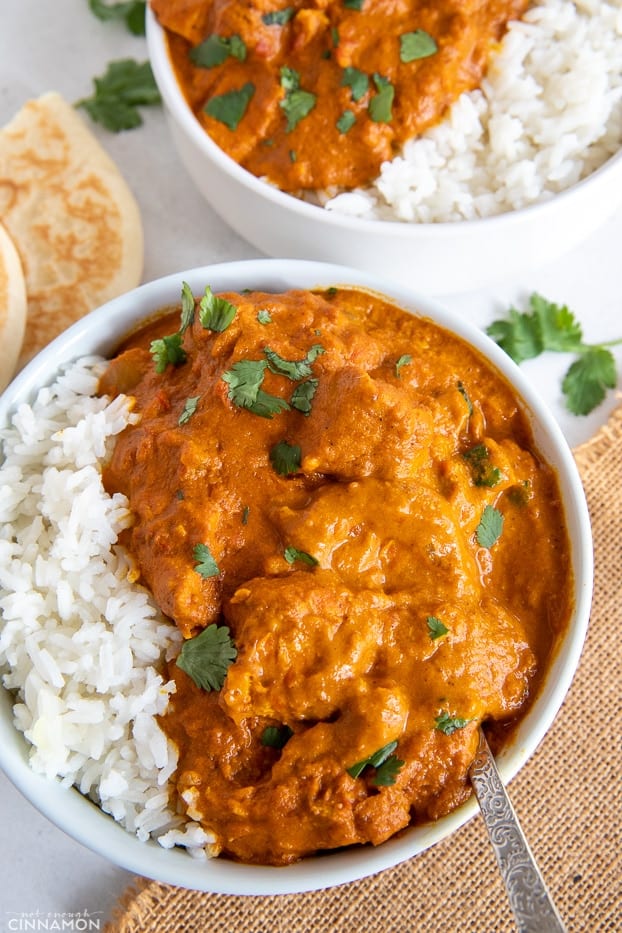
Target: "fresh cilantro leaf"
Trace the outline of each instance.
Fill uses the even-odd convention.
[[[183,282],[181,296],[181,321],[179,333],[183,335],[188,328],[193,324],[195,312],[195,302],[193,294],[188,283]]]
[[[89,6],[94,15],[102,21],[124,20],[129,31],[135,35],[145,35],[145,18],[146,4],[145,0],[131,0],[127,2],[107,3],[102,0],[89,0]]]
[[[444,710],[435,718],[435,728],[446,735],[450,735],[466,726],[470,720],[458,717],[452,717],[448,711]]]
[[[274,11],[270,11],[262,14],[262,20],[265,25],[285,25],[294,16],[295,12],[294,7],[286,7],[286,8]]]
[[[478,544],[482,547],[489,549],[497,542],[502,532],[504,520],[502,513],[492,506],[486,505],[479,523],[476,529],[476,537]]]
[[[289,409],[289,405],[285,400],[267,393],[260,389],[258,393],[255,402],[248,408],[252,413],[267,419],[272,419],[274,415]]]
[[[407,63],[417,60],[429,57],[436,53],[438,47],[434,39],[430,34],[423,30],[419,29],[412,32],[405,33],[400,36],[400,59],[403,63]]]
[[[272,322],[272,318],[269,311],[265,309],[261,309],[257,315],[257,319],[260,324],[264,325],[268,324]]]
[[[248,81],[239,89],[235,89],[213,97],[205,105],[204,110],[208,115],[227,126],[231,131],[235,130],[244,116],[248,106],[255,92],[255,85]]]
[[[176,662],[177,666],[187,673],[198,687],[207,691],[220,690],[224,682],[228,668],[237,656],[237,650],[230,636],[229,627],[211,624],[198,635],[184,642]]]
[[[160,374],[166,370],[168,364],[178,366],[184,363],[187,359],[187,355],[182,346],[182,336],[179,332],[159,339],[153,340],[150,345],[150,351],[154,360],[156,372]]]
[[[261,744],[264,746],[282,749],[285,745],[294,734],[290,727],[286,725],[280,726],[267,726],[263,731],[261,738]]]
[[[344,7],[355,10],[360,11],[362,10],[364,0],[344,0]]]
[[[394,88],[388,79],[378,74],[374,74],[373,78],[377,93],[370,101],[368,110],[372,121],[374,122],[389,123],[392,119],[392,107],[394,95]]]
[[[501,471],[496,467],[490,466],[489,453],[488,448],[483,444],[479,444],[462,454],[464,460],[468,463],[475,486],[495,487],[502,480]]]
[[[427,616],[427,624],[429,636],[431,640],[435,640],[438,638],[448,634],[448,629],[436,616]]]
[[[334,48],[338,48],[340,39],[338,29],[333,26],[330,31],[332,43]]]
[[[372,767],[376,769],[376,774],[372,782],[378,786],[386,786],[395,783],[395,777],[404,763],[393,754],[398,745],[398,741],[392,741],[369,756],[357,762],[346,769],[348,774],[354,778],[358,778],[367,767]],[[388,765],[383,772],[384,765]]]
[[[291,445],[286,441],[280,441],[271,448],[269,455],[271,463],[274,469],[278,474],[286,476],[294,473],[299,472],[301,463],[301,448],[297,445]]]
[[[214,295],[209,285],[205,289],[205,293],[200,302],[199,307],[199,319],[201,324],[205,329],[209,329],[216,332],[223,332],[232,322],[237,312],[237,308],[225,299]]]
[[[243,509],[242,514],[242,524],[247,526],[249,517],[250,511],[250,507],[246,505]]]
[[[577,350],[581,347],[583,337],[581,325],[567,306],[560,306],[545,299],[534,292],[530,297],[530,305],[532,309],[532,316],[537,320],[542,338],[543,349],[560,352]]]
[[[233,403],[265,418],[272,418],[274,414],[289,408],[288,404],[285,400],[269,394],[261,389],[267,363],[267,361],[242,360],[234,364],[231,369],[222,374],[221,379],[229,385],[228,396]]]
[[[193,548],[193,557],[197,564],[194,569],[199,575],[205,579],[218,575],[220,572],[219,568],[209,548],[206,544],[200,543]]]
[[[281,77],[281,85],[285,91],[285,96],[279,103],[280,108],[284,111],[287,119],[286,132],[291,132],[303,118],[309,114],[316,104],[316,95],[300,88],[300,77],[297,71],[287,66],[283,66],[280,71]]]
[[[609,350],[601,346],[597,346],[587,350],[570,366],[562,382],[562,389],[568,409],[573,413],[579,415],[587,415],[604,400],[607,388],[615,388],[617,381],[616,365],[614,356]]]
[[[190,59],[195,66],[205,68],[211,68],[221,64],[230,56],[244,62],[247,54],[247,46],[238,34],[228,37],[212,34],[199,44],[191,49],[189,53]]]
[[[134,128],[142,123],[142,117],[137,107],[161,103],[161,98],[149,62],[139,63],[131,59],[124,59],[109,63],[107,70],[103,76],[94,79],[95,92],[92,97],[79,100],[76,105],[86,110],[94,121],[99,123],[114,132]]]
[[[292,564],[297,560],[305,563],[310,566],[315,566],[318,564],[318,560],[307,552],[300,550],[293,546],[287,546],[284,551],[284,558],[288,563]]]
[[[200,399],[200,395],[195,397],[188,397],[185,402],[183,410],[178,420],[178,425],[185,425],[195,413]]]
[[[289,150],[289,157],[291,162],[294,163],[297,161],[297,154],[296,150],[291,149],[293,150]]]
[[[354,125],[356,121],[356,116],[352,110],[346,109],[340,116],[336,123],[336,127],[341,134],[346,134]]]
[[[378,786],[390,786],[395,784],[396,778],[404,765],[405,762],[393,754],[377,768],[377,769],[372,781],[373,785]]]
[[[402,354],[396,362],[395,367],[395,371],[396,377],[400,378],[400,371],[402,367],[412,362],[412,356],[409,354]]]
[[[278,375],[282,375],[292,380],[302,379],[311,375],[312,371],[311,366],[317,357],[326,351],[320,344],[314,344],[309,350],[306,355],[302,360],[290,361],[283,358],[269,347],[264,347],[264,352],[267,358],[269,367],[272,372]]]
[[[352,66],[344,68],[341,82],[342,86],[348,86],[351,90],[351,98],[353,102],[358,102],[367,92],[369,88],[369,75]]]
[[[306,416],[310,414],[312,406],[311,404],[318,386],[318,380],[314,378],[310,378],[296,386],[292,394],[290,401],[291,407],[301,412]]]

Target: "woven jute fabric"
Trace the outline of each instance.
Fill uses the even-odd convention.
[[[511,798],[548,885],[570,932],[622,931],[622,777],[621,773],[622,673],[622,601],[620,569],[622,565],[622,406],[593,440],[574,452],[586,490],[593,528],[595,552],[595,588],[591,621],[580,665],[564,705],[542,745],[510,785]],[[449,931],[492,933],[516,930],[481,817],[477,816],[450,838],[402,865],[355,883],[311,893],[263,897],[202,894],[138,878],[122,898],[105,933],[289,933],[445,933]]]

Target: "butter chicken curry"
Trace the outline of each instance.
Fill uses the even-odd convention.
[[[168,36],[170,56],[181,89],[202,127],[226,153],[254,174],[287,191],[357,187],[377,178],[382,162],[393,159],[402,144],[441,120],[461,93],[479,87],[491,55],[510,21],[524,14],[530,0],[244,0],[151,0],[151,7]]]
[[[215,850],[238,860],[280,865],[321,850],[361,843],[378,844],[410,824],[442,816],[466,799],[479,726],[485,722],[496,745],[529,704],[569,617],[571,585],[569,549],[555,475],[535,451],[528,425],[511,388],[475,351],[431,322],[408,314],[377,295],[353,289],[213,295],[209,287],[199,301],[184,284],[181,309],[158,318],[128,340],[102,377],[101,392],[133,395],[140,420],[120,435],[105,474],[107,488],[127,495],[136,520],[125,539],[144,581],[186,640],[170,672],[177,686],[161,725],[180,751],[173,783],[180,807],[216,836]]]

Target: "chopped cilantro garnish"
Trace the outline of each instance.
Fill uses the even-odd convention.
[[[442,710],[440,714],[435,717],[435,728],[446,735],[450,735],[466,726],[470,720],[458,717],[452,717],[448,711]]]
[[[326,351],[320,344],[314,344],[309,350],[304,358],[300,360],[290,361],[283,358],[269,347],[264,347],[264,352],[267,358],[270,370],[275,374],[284,376],[292,380],[302,379],[311,375],[312,371],[311,366],[317,357]]]
[[[300,471],[301,457],[301,450],[300,446],[290,444],[286,441],[280,441],[271,448],[269,455],[271,463],[274,469],[278,474],[286,476]]]
[[[367,767],[371,767],[377,770],[371,782],[377,786],[389,786],[395,783],[395,779],[405,762],[393,755],[399,743],[394,740],[378,750],[371,755],[357,762],[346,769],[349,775],[354,778],[358,778]]]
[[[179,418],[178,423],[180,425],[186,424],[196,412],[200,396],[190,397],[186,399],[183,410]]]
[[[463,397],[466,403],[468,412],[470,418],[473,414],[474,410],[472,402],[467,391],[465,387],[460,380],[457,384],[457,388],[460,393]]]
[[[110,62],[104,75],[94,79],[95,92],[91,97],[80,100],[75,105],[85,109],[91,118],[113,132],[131,129],[143,123],[138,107],[159,104],[161,99],[149,62],[140,63],[128,58]]]
[[[428,616],[426,622],[427,620],[428,633],[431,640],[435,640],[438,638],[448,634],[448,628],[435,616]]]
[[[212,97],[206,104],[204,109],[207,114],[225,125],[232,131],[236,129],[246,112],[247,107],[255,92],[255,85],[248,81],[240,89],[232,90],[223,94]]]
[[[339,33],[337,27],[331,27],[331,38],[334,48],[337,48],[339,45]]]
[[[464,460],[466,460],[470,469],[474,484],[478,486],[494,487],[500,482],[502,477],[499,468],[491,466],[489,457],[490,457],[488,448],[483,444],[478,444],[462,454]]]
[[[280,71],[281,77],[281,85],[285,91],[285,96],[279,103],[280,108],[284,111],[287,119],[286,132],[291,132],[303,118],[309,114],[314,107],[317,99],[315,94],[300,88],[300,77],[297,71],[287,66],[283,66]]]
[[[262,417],[271,418],[276,414],[290,407],[285,400],[267,393],[261,389],[267,363],[266,361],[242,360],[234,364],[231,369],[222,374],[221,379],[229,385],[228,394],[229,398],[234,404],[247,409],[253,413]]]
[[[497,542],[502,532],[504,520],[502,513],[492,506],[486,505],[479,523],[476,530],[476,535],[477,543],[482,547],[489,549]]]
[[[315,566],[318,564],[318,560],[307,552],[300,550],[293,546],[287,546],[284,551],[284,558],[288,563],[292,564],[297,560],[302,562],[310,566]]]
[[[145,0],[129,0],[125,2],[107,3],[102,0],[89,0],[89,6],[94,15],[102,21],[124,20],[129,31],[134,35],[141,36],[145,34],[145,16],[146,4]]]
[[[400,371],[402,367],[412,362],[412,356],[409,354],[402,354],[396,362],[395,367],[395,371],[396,377],[400,378]]]
[[[242,524],[247,526],[249,517],[250,511],[250,507],[246,505],[243,509],[242,514]]]
[[[269,311],[265,309],[261,309],[257,315],[257,319],[260,324],[264,325],[268,324],[272,322],[272,318]]]
[[[220,572],[219,568],[209,548],[206,544],[200,543],[193,548],[193,557],[197,564],[194,569],[199,575],[205,579],[218,575]]]
[[[195,311],[195,302],[193,294],[188,283],[183,282],[181,296],[181,321],[179,333],[183,335],[188,328],[193,324]]]
[[[237,656],[237,650],[230,636],[229,627],[210,624],[199,635],[184,642],[176,662],[177,666],[187,673],[198,687],[207,691],[220,690],[224,682],[228,668]]]
[[[312,408],[311,403],[317,389],[318,384],[318,380],[314,378],[310,378],[295,387],[290,400],[291,407],[301,412],[307,417],[310,413]]]
[[[342,86],[348,86],[351,90],[351,97],[352,101],[357,102],[366,94],[369,88],[369,75],[352,66],[344,68],[341,82]]]
[[[211,68],[221,64],[230,56],[245,62],[247,51],[246,45],[239,35],[228,37],[212,34],[199,44],[190,50],[189,57],[195,66],[205,68]]]
[[[377,93],[370,101],[368,109],[372,122],[386,123],[390,122],[392,118],[392,107],[394,95],[394,88],[388,79],[376,73],[373,78]]]
[[[232,322],[237,312],[237,308],[225,299],[214,295],[209,285],[205,289],[205,293],[200,302],[199,307],[199,319],[201,324],[205,329],[209,329],[218,332],[223,332]]]
[[[261,737],[261,745],[278,749],[282,749],[285,745],[294,734],[290,727],[286,725],[280,726],[267,726],[263,731]]]
[[[437,52],[438,47],[434,39],[430,34],[423,30],[419,29],[412,32],[405,33],[400,36],[400,60],[404,63],[408,63],[417,60],[429,57]]]
[[[178,366],[184,363],[187,359],[187,355],[182,346],[182,336],[179,332],[152,341],[150,345],[150,352],[154,360],[156,372],[160,374],[166,370],[168,364]]]
[[[343,0],[344,3],[344,7],[355,10],[360,11],[362,10],[364,0]]]
[[[289,157],[291,162],[294,163],[297,161],[297,155],[296,150],[291,149],[293,150],[289,150]]]
[[[295,12],[294,7],[287,7],[282,9],[263,13],[261,19],[265,25],[285,25],[294,16]]]
[[[348,132],[356,122],[356,117],[353,111],[346,109],[340,116],[336,123],[336,127],[341,134],[344,134]]]

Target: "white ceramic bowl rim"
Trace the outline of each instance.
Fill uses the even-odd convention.
[[[216,291],[250,288],[269,291],[351,284],[381,292],[406,309],[429,318],[474,346],[513,384],[525,403],[525,410],[533,426],[537,447],[557,471],[572,544],[572,563],[577,588],[575,609],[569,632],[556,655],[544,687],[521,724],[512,743],[500,754],[498,763],[503,780],[510,781],[536,749],[554,719],[567,692],[580,657],[589,618],[593,575],[590,524],[583,490],[574,460],[557,423],[517,366],[479,329],[410,289],[364,272],[320,262],[264,259],[217,264],[166,276],[107,303],[73,325],[30,362],[0,397],[0,428],[7,423],[11,413],[21,402],[30,401],[40,387],[50,383],[61,366],[81,356],[97,353],[108,356],[127,332],[160,307],[178,303],[182,281],[187,281],[195,294],[201,294],[208,283]],[[218,859],[205,863],[191,858],[181,850],[164,850],[156,842],[142,843],[115,823],[75,789],[66,789],[32,772],[28,765],[26,740],[13,728],[10,696],[5,689],[0,691],[0,765],[16,786],[44,815],[76,840],[129,871],[175,885],[226,894],[279,894],[314,890],[353,881],[402,862],[448,836],[477,812],[474,799],[436,823],[412,828],[376,848],[362,847],[311,858],[283,868],[243,865]]]
[[[148,5],[146,18],[148,47],[155,77],[165,103],[200,150],[204,151],[208,158],[244,187],[259,194],[263,198],[298,214],[303,218],[322,218],[322,222],[347,232],[366,231],[379,234],[384,237],[441,238],[445,237],[448,229],[454,230],[457,226],[468,235],[469,231],[483,228],[492,229],[502,235],[513,226],[524,222],[527,217],[537,223],[541,215],[547,214],[569,198],[578,190],[584,190],[599,184],[602,175],[616,166],[622,168],[622,150],[617,152],[591,174],[547,200],[493,216],[449,222],[421,223],[354,217],[304,201],[261,180],[242,167],[219,147],[202,127],[192,112],[177,82],[167,50],[166,34]]]

